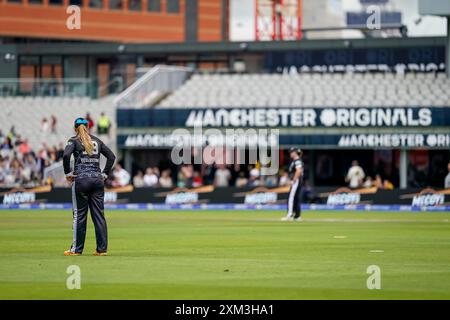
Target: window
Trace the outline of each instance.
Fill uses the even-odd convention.
[[[142,1],[140,0],[129,0],[128,9],[131,11],[141,11],[142,9]]]
[[[92,8],[103,8],[103,0],[89,0],[89,7]]]
[[[41,0],[29,0],[29,4],[31,4],[35,5],[36,4],[37,5],[42,4],[43,1]]]
[[[22,3],[22,0],[7,0],[8,2],[17,3]]]
[[[170,13],[179,13],[180,8],[179,7],[179,0],[167,0],[167,12]]]
[[[161,0],[148,0],[148,8],[147,8],[149,12],[160,12],[161,10]]]
[[[109,8],[113,10],[120,10],[124,7],[123,6],[122,0],[110,0],[109,3]]]
[[[82,0],[69,0],[70,5],[78,5],[76,6],[82,7]],[[61,4],[63,0],[59,0],[57,1],[61,1]]]

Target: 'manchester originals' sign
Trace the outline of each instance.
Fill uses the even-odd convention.
[[[450,107],[374,107],[370,108],[336,107],[310,108],[277,108],[233,108],[189,109],[119,109],[117,115],[119,128],[171,127],[180,128],[200,126],[205,127],[249,127],[282,128],[406,128],[450,127]]]

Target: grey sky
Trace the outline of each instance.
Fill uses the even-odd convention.
[[[418,12],[418,0],[390,0],[389,8],[395,10],[401,11],[403,16],[403,23],[407,25],[409,33],[409,36],[446,36],[446,19],[441,17],[424,16],[419,24],[415,23],[420,16]],[[342,8],[344,11],[361,10],[361,6],[358,0],[341,0],[342,4]],[[312,0],[305,0],[310,1]]]

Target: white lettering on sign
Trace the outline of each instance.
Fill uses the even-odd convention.
[[[12,204],[31,203],[35,202],[36,198],[36,194],[33,192],[19,192],[15,193],[5,194],[3,198],[3,204],[7,205]]]
[[[417,110],[414,108],[329,108],[323,109],[299,108],[281,108],[277,109],[273,108],[266,109],[262,108],[256,109],[220,109],[194,110],[190,112],[185,123],[186,127],[193,127],[197,126],[208,127],[283,127],[315,127],[319,126],[334,127],[429,127],[432,123],[432,111],[428,108],[421,108]]]
[[[430,135],[416,134],[356,134],[352,135],[344,135],[339,139],[338,144],[339,147],[367,147],[371,148],[380,147],[394,148],[403,147],[450,147],[450,135],[444,134],[434,134]]]

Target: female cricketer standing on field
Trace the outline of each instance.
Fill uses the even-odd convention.
[[[303,153],[300,148],[289,148],[289,154],[291,159],[291,163],[289,167],[289,175],[291,179],[291,185],[288,198],[288,211],[287,215],[281,219],[284,221],[288,221],[293,219],[295,221],[301,221],[301,187],[303,180],[303,163],[301,157]]]
[[[104,215],[104,181],[111,170],[116,157],[113,153],[101,140],[94,136],[89,134],[88,127],[88,120],[81,118],[76,118],[74,125],[76,136],[69,139],[64,151],[63,160],[63,165],[66,178],[72,185],[73,225],[73,242],[70,249],[63,254],[67,256],[81,255],[83,251],[86,233],[88,208],[90,210],[95,229],[97,247],[94,255],[102,256],[107,254],[107,227]],[[100,170],[100,154],[105,156],[107,160],[104,170]],[[73,154],[74,158],[74,170],[71,172],[70,163],[70,159]]]

